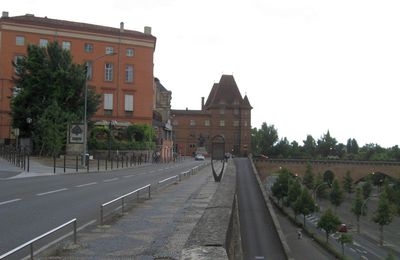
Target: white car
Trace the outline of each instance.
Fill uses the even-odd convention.
[[[198,154],[195,156],[195,160],[205,160],[205,159],[204,155],[200,154]]]

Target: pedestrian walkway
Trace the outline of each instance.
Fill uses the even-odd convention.
[[[60,162],[56,163],[56,168],[54,170],[53,159],[51,158],[39,157],[30,157],[29,164],[29,172],[28,169],[28,165],[25,165],[25,169],[16,166],[11,163],[3,158],[0,157],[0,180],[31,177],[45,176],[49,176],[57,174],[85,173],[87,173],[87,169],[79,164],[78,167],[66,167],[60,166]],[[89,172],[104,171],[108,171],[122,169],[122,165],[117,168],[115,161],[114,164],[113,169],[111,169],[110,161],[106,169],[103,161],[101,167],[100,165],[99,170],[94,160],[93,162]],[[148,165],[148,163],[144,163],[140,164],[136,164],[129,167],[130,168],[134,167],[138,167]],[[126,165],[125,168],[128,168]]]
[[[151,259],[178,259],[188,237],[204,211],[216,190],[218,183],[214,182],[211,174],[210,167],[205,167],[196,174],[175,185],[170,185],[151,195],[151,199],[138,204],[128,213],[109,226],[98,226],[94,230],[84,233],[78,233],[78,248],[66,246],[64,250],[58,250],[57,256],[52,257],[63,259],[138,259],[142,260]]]

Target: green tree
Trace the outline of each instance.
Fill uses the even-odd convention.
[[[342,247],[342,254],[344,257],[344,245],[347,244],[352,243],[353,239],[351,235],[347,233],[342,233],[339,238],[340,239],[338,239]]]
[[[367,176],[365,179],[365,181],[362,186],[362,191],[364,199],[370,198],[369,197],[372,191],[372,182],[370,176]]]
[[[340,187],[338,181],[335,179],[333,182],[332,188],[330,194],[330,201],[335,207],[335,211],[337,207],[339,207],[344,200],[343,192]]]
[[[20,136],[30,136],[31,133],[35,138],[35,141],[39,141],[37,147],[45,147],[51,149],[48,144],[43,143],[46,138],[46,133],[42,131],[45,128],[39,123],[46,123],[46,125],[55,121],[49,120],[40,120],[46,112],[49,117],[48,108],[58,106],[63,112],[63,119],[75,120],[83,118],[84,102],[84,88],[86,80],[86,71],[84,66],[72,63],[72,57],[69,51],[63,49],[57,42],[53,42],[44,47],[40,47],[36,45],[29,45],[27,49],[27,56],[17,60],[14,64],[16,75],[13,79],[16,89],[18,89],[18,94],[11,99],[11,111],[13,127],[19,128],[21,132]],[[88,89],[88,107],[87,105],[88,118],[96,112],[99,102],[99,96],[95,95],[94,91]],[[62,126],[65,128],[59,132],[65,137],[67,130],[65,122]],[[32,119],[32,123],[28,125],[27,120],[28,117]]]
[[[314,158],[316,155],[316,150],[317,148],[315,139],[310,135],[307,135],[306,140],[303,140],[303,146],[304,156],[307,158]]]
[[[292,175],[290,171],[285,168],[282,168],[279,172],[278,178],[276,180],[272,186],[271,189],[273,196],[275,196],[278,200],[278,202],[285,197],[287,197],[288,193],[288,189],[289,181]]]
[[[353,138],[352,140],[350,137],[347,141],[346,150],[349,159],[354,159],[356,155],[357,155],[359,151],[359,147],[357,141]]]
[[[388,199],[386,192],[382,192],[379,198],[378,206],[375,212],[374,211],[373,221],[379,225],[380,227],[380,245],[383,246],[383,239],[384,241],[383,233],[383,229],[385,225],[389,225],[392,221],[394,216],[394,210]]]
[[[71,114],[66,112],[60,108],[60,106],[54,101],[43,113],[38,119],[38,129],[42,134],[35,137],[37,138],[41,138],[38,143],[42,145],[40,148],[40,154],[43,151],[47,151],[47,154],[50,154],[54,156],[59,154],[62,149],[63,148],[67,133],[66,134],[67,123],[71,121]]]
[[[301,193],[301,186],[297,178],[294,179],[289,181],[289,186],[288,197],[287,201],[288,200],[289,205],[292,205],[300,195]]]
[[[301,193],[297,200],[295,202],[295,208],[298,209],[300,214],[303,214],[303,224],[305,228],[306,221],[305,223],[306,217],[306,216],[314,212],[315,212],[315,202],[311,196],[308,190],[303,188]]]
[[[303,178],[303,184],[310,190],[312,190],[314,186],[314,175],[313,173],[311,164],[308,162],[306,167],[306,171]]]
[[[274,144],[278,141],[278,133],[273,124],[269,126],[264,122],[261,127],[262,128],[258,130],[257,136],[258,134],[259,145],[258,145],[260,152],[261,153],[265,155],[270,156],[270,154],[272,154],[274,148]]]
[[[351,194],[353,191],[353,177],[352,179],[351,174],[349,170],[348,170],[345,175],[343,181],[343,190],[349,194]]]
[[[321,228],[325,231],[326,235],[326,243],[328,243],[329,234],[330,234],[336,231],[337,227],[341,224],[341,222],[339,218],[331,209],[327,209],[322,215],[317,224],[318,229],[319,228]]]
[[[323,157],[333,156],[337,154],[335,154],[335,149],[337,142],[337,141],[335,138],[331,137],[329,130],[328,129],[327,133],[322,136],[317,142],[317,150],[319,155]]]
[[[356,193],[351,210],[354,214],[356,216],[357,224],[357,233],[360,233],[360,225],[359,220],[360,222],[360,216],[365,216],[366,214],[366,204],[364,204],[363,196],[362,195],[362,191],[360,187],[359,186],[356,190]]]
[[[327,190],[329,186],[326,182],[324,182],[323,178],[321,173],[318,173],[315,181],[315,185],[313,189],[314,189],[315,194],[315,198],[317,201],[317,198],[328,198],[327,191]]]

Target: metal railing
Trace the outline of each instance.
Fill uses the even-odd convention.
[[[125,202],[125,198],[136,193],[137,195],[137,199],[139,199],[140,193],[140,191],[147,189],[148,189],[148,198],[151,198],[151,185],[149,184],[145,186],[128,193],[110,201],[105,203],[100,206],[100,225],[103,225],[104,221],[104,209],[105,207],[118,201],[121,201],[121,205],[122,211],[121,209],[122,214],[124,212]],[[117,208],[112,211],[118,210],[120,208]]]
[[[181,180],[180,175],[175,175],[173,176],[172,176],[168,178],[164,179],[160,181],[158,181],[158,187],[157,185],[158,190],[160,188],[162,184],[169,182],[170,180],[174,180],[175,178],[175,181],[171,183],[175,183],[175,184]]]
[[[9,256],[19,251],[28,246],[30,246],[30,257],[32,260],[34,256],[33,243],[57,231],[73,223],[73,236],[74,244],[78,243],[77,242],[77,219],[75,218],[71,220],[47,232],[27,242],[8,252],[0,256],[0,259],[4,259]]]

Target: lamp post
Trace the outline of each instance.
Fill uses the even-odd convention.
[[[82,163],[85,167],[86,166],[87,154],[87,105],[88,85],[87,83],[88,79],[87,75],[88,71],[87,70],[87,65],[86,67],[86,73],[84,91],[84,124],[83,143],[83,158]],[[117,54],[118,53],[113,52],[111,53],[107,53],[96,58],[92,61],[92,63],[106,56],[113,56]]]

